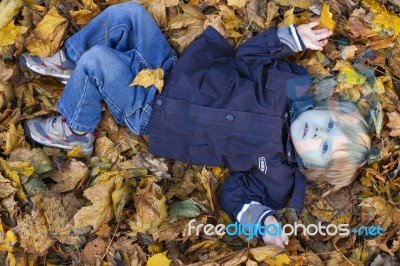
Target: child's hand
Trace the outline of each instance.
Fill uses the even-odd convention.
[[[323,50],[323,46],[327,45],[328,40],[327,39],[333,32],[329,30],[326,28],[315,30],[311,29],[319,25],[319,21],[315,21],[307,24],[302,24],[297,26],[297,30],[302,40],[306,47],[307,48],[315,50]]]
[[[284,245],[288,245],[289,240],[287,235],[282,231],[282,235],[278,235],[274,236],[269,234],[266,231],[262,238],[265,243],[268,244],[272,244],[284,248]],[[267,228],[269,232],[273,234],[274,232],[274,227],[278,228],[280,226],[278,222],[275,218],[274,216],[270,215],[265,219],[264,224],[264,226],[268,226],[269,224],[273,224],[276,226]]]

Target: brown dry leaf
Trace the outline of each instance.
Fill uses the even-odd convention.
[[[396,137],[400,136],[400,113],[398,112],[390,112],[392,113],[387,113],[387,115],[389,119],[389,123],[387,123],[387,126],[391,129],[390,131],[390,135],[394,137]]]
[[[24,3],[20,0],[4,0],[0,2],[0,29],[1,29],[11,22],[13,20],[14,16],[18,14]]]
[[[132,239],[125,236],[123,236],[111,245],[111,249],[122,253],[124,258],[125,263],[127,263],[127,265],[144,265],[147,260],[147,256],[146,255],[138,244],[134,243],[135,239]],[[109,256],[110,253],[107,253],[107,258],[109,262],[113,260],[115,256],[115,254]]]
[[[167,161],[165,158],[161,157],[156,157],[149,153],[139,153],[134,157],[132,159],[135,165],[139,166],[143,166],[143,165],[149,170],[150,170],[153,175],[159,179],[166,178],[170,178],[170,174],[168,172],[168,168]]]
[[[275,3],[279,5],[286,6],[296,7],[304,9],[308,9],[311,4],[311,0],[274,0]]]
[[[150,232],[154,240],[170,242],[171,241],[177,239],[180,234],[182,234],[182,238],[184,242],[189,239],[194,242],[198,237],[193,230],[189,236],[188,227],[188,223],[193,219],[196,221],[191,223],[194,227],[200,224],[206,224],[208,216],[206,215],[202,215],[195,218],[182,218],[172,223],[168,220],[164,221],[160,226],[160,227],[151,231]]]
[[[33,32],[30,40],[28,44],[27,48],[31,53],[40,57],[48,57],[52,55],[59,50],[66,33],[67,26],[68,24],[67,20],[59,15],[55,7],[52,7],[45,16],[37,26]]]
[[[113,142],[109,139],[107,137],[103,136],[103,137],[96,138],[94,145],[95,155],[100,158],[107,158],[111,163],[115,163],[119,158],[121,152],[119,146],[115,146]]]
[[[94,0],[82,0],[82,1],[84,8],[83,10],[74,11],[70,11],[70,14],[74,21],[77,25],[85,25],[89,22],[96,16],[100,13],[100,9],[99,8],[93,1]]]
[[[214,203],[215,199],[216,189],[216,184],[217,182],[211,171],[209,171],[204,167],[201,172],[202,173],[197,173],[197,176],[200,180],[206,192],[206,196],[209,204],[208,204],[211,208],[212,212],[215,208]]]
[[[167,27],[168,23],[168,19],[166,11],[166,7],[175,6],[179,4],[179,1],[175,0],[168,0],[164,1],[154,0],[140,0],[137,2],[141,3],[152,16],[155,21],[161,29],[165,29]]]
[[[204,28],[206,28],[209,26],[211,26],[219,32],[222,36],[226,38],[230,37],[230,33],[229,32],[226,28],[222,20],[222,16],[216,14],[206,15],[207,18],[204,23]]]
[[[397,232],[400,228],[400,210],[395,206],[394,206],[381,197],[377,196],[373,196],[375,197],[370,197],[363,200],[358,206],[362,207],[361,208],[361,215],[366,212],[374,216],[374,225],[379,226],[383,228],[385,232],[393,230]],[[368,221],[361,220],[361,225],[366,225]]]
[[[335,22],[332,18],[332,14],[329,10],[329,6],[325,4],[324,3],[322,10],[320,20],[320,24],[319,26],[323,28],[328,28],[329,30],[333,30],[335,26]]]
[[[266,0],[258,1],[260,0],[249,0],[248,4],[246,5],[246,9],[249,19],[253,19],[252,20],[258,27],[263,28],[264,28],[264,24],[266,20],[266,16],[265,14],[267,10],[265,9],[266,5]],[[272,3],[276,4],[273,2],[272,2]]]
[[[160,94],[161,94],[164,83],[163,77],[164,79],[164,73],[162,68],[157,68],[155,69],[143,69],[137,74],[132,82],[129,86],[133,86],[137,85],[142,86],[145,88],[147,88],[154,85]]]
[[[14,69],[12,68],[8,68],[5,64],[3,60],[0,60],[0,82],[5,82],[9,80],[13,75],[14,73]]]
[[[10,180],[9,180],[5,178],[0,174],[0,198],[4,198],[9,196],[16,191],[17,191],[17,188],[13,187]]]
[[[245,7],[246,3],[249,0],[227,0],[227,5],[232,6],[236,8],[241,8]]]
[[[31,215],[25,214],[18,222],[17,229],[20,239],[20,244],[27,252],[32,253],[38,256],[42,256],[47,254],[49,248],[54,245],[55,241],[48,236],[47,226],[45,216],[41,211],[33,210]]]
[[[81,253],[82,255],[82,262],[86,265],[99,265],[102,257],[107,247],[107,243],[100,237],[98,237],[93,240],[87,243]]]
[[[400,78],[400,48],[396,47],[396,48],[392,50],[391,55],[389,59],[389,64],[390,68],[391,68],[398,78]]]
[[[138,187],[137,186],[136,191],[133,195],[134,202],[136,213],[133,221],[130,221],[130,226],[133,233],[142,232],[146,232],[152,229],[156,229],[168,216],[167,210],[166,199],[162,192],[162,190],[156,183],[151,183],[146,186],[142,188]]]
[[[354,58],[355,54],[358,49],[356,45],[345,46],[341,51],[341,56],[343,60],[346,60]]]
[[[82,162],[72,159],[69,162],[67,167],[61,170],[54,170],[43,174],[44,177],[48,177],[54,180],[54,181],[58,183],[51,187],[51,191],[57,193],[70,191],[75,189],[79,187],[86,182],[90,174],[89,168]]]
[[[367,26],[365,21],[364,20],[365,14],[366,16],[366,12],[364,9],[360,8],[361,9],[355,9],[351,15],[347,22],[346,28],[350,30],[352,37],[357,38],[364,38],[372,36],[377,35],[377,33],[373,32],[371,28]]]
[[[179,51],[181,52],[198,36],[203,33],[204,27],[204,23],[206,19],[205,15],[201,13],[199,9],[193,6],[184,4],[179,6],[183,9],[183,13],[179,13],[178,15],[170,17],[169,26],[169,30],[180,30],[178,31],[171,32],[171,39],[177,46]]]
[[[97,177],[93,186],[89,188],[84,191],[84,196],[93,203],[88,206],[82,208],[75,214],[74,218],[74,225],[75,229],[81,229],[87,227],[92,227],[92,233],[96,232],[101,225],[110,221],[114,216],[112,197],[111,195],[115,188],[115,179],[118,178],[118,173],[114,171],[103,173]]]

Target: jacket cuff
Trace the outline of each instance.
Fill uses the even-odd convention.
[[[251,202],[247,204],[244,204],[240,212],[237,214],[236,218],[238,222],[242,225],[247,224],[251,226],[254,230],[254,234],[258,239],[262,240],[262,234],[259,234],[259,228],[258,230],[259,225],[263,225],[263,224],[265,220],[269,215],[274,215],[277,219],[277,213],[272,209],[263,205],[258,202],[254,201]]]
[[[278,37],[282,43],[287,45],[293,52],[297,52],[304,51],[306,48],[297,30],[296,25],[292,24],[292,25],[279,28],[277,32]]]

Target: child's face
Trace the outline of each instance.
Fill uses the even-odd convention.
[[[337,121],[335,118],[334,113],[328,110],[309,110],[301,114],[295,119],[290,128],[291,137],[296,151],[304,163],[306,167],[326,167],[332,158],[332,153],[336,156],[340,156],[340,152],[334,153],[339,147],[347,143],[348,139],[343,132],[337,125]]]

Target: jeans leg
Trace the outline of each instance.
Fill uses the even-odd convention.
[[[132,52],[136,54],[140,57],[143,64],[148,68],[153,69],[159,67],[163,67],[163,63],[173,57],[175,61],[175,54],[157,25],[149,14],[140,4],[132,2],[128,2],[108,7],[91,21],[87,26],[66,40],[65,46],[73,60],[78,61],[87,50],[96,45],[103,45],[117,50],[123,52]]]
[[[144,88],[141,86],[128,87],[137,73],[142,68],[141,59],[138,55],[132,55],[99,45],[97,45],[85,52],[79,61],[60,98],[57,104],[58,111],[66,118],[68,124],[71,128],[79,131],[90,132],[94,131],[100,120],[102,108],[101,101],[104,101],[112,114],[118,123],[127,126],[136,134],[146,134],[148,129],[148,121],[152,110],[151,104],[156,92],[155,86]],[[136,67],[132,71],[132,66]]]

